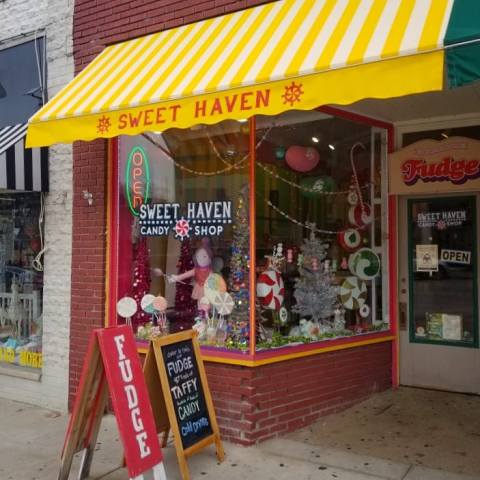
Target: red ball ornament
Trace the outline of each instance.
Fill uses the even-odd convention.
[[[294,170],[300,172],[307,172],[314,169],[318,164],[320,160],[319,153],[315,148],[309,147],[296,146],[292,146],[288,148],[285,157],[286,163]]]
[[[41,245],[40,240],[36,239],[32,239],[30,242],[30,246],[33,252],[39,252],[41,248]]]

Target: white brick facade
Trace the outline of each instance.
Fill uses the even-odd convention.
[[[58,145],[50,148],[49,170],[50,180],[50,193],[46,195],[45,210],[45,244],[48,249],[44,259],[43,360],[44,364],[40,381],[29,380],[0,374],[0,397],[22,401],[64,411],[67,409],[69,374],[69,343],[72,227],[72,145]],[[35,32],[42,33],[46,36],[48,98],[50,98],[73,77],[72,29],[74,0],[0,0],[0,48],[7,46],[10,39],[21,41],[20,35]]]

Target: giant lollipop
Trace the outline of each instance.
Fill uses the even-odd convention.
[[[347,277],[340,287],[340,299],[344,307],[350,310],[356,310],[360,308],[365,302],[367,298],[367,289],[365,283],[361,281],[356,277]]]
[[[284,283],[281,274],[275,270],[269,269],[260,274],[257,280],[256,292],[262,306],[268,309],[279,311],[283,303],[284,297]]]
[[[137,311],[137,304],[135,300],[131,297],[125,296],[118,301],[116,306],[117,312],[119,316],[125,319],[127,325],[131,325],[131,318]]]

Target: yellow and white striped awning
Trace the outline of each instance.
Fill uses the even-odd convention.
[[[276,114],[289,109],[310,109],[326,104],[348,104],[366,97],[386,98],[443,88],[443,39],[454,0],[281,0],[253,8],[150,35],[108,47],[67,86],[30,119],[27,145],[35,146],[160,130],[175,127],[185,128],[199,123],[210,124],[226,119],[242,119],[255,114]]]

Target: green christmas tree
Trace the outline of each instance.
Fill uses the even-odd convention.
[[[249,280],[248,276],[249,260],[249,237],[248,200],[248,187],[244,187],[238,195],[233,227],[233,237],[231,251],[229,283],[229,287],[230,293],[235,303],[231,318],[235,323],[239,321],[248,321],[249,301]]]
[[[297,304],[293,306],[292,310],[303,317],[310,317],[315,322],[327,325],[334,312],[335,305],[337,298],[336,288],[332,284],[333,277],[329,267],[328,259],[325,261],[327,254],[328,244],[315,237],[314,231],[312,230],[309,238],[305,239],[302,248],[301,246],[302,257],[299,263],[299,276],[295,281],[295,285],[294,296]]]

